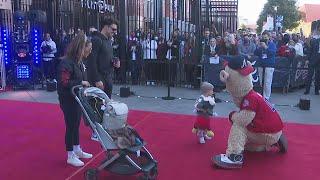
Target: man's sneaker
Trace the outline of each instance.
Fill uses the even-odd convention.
[[[205,138],[203,137],[199,137],[199,143],[201,144],[205,144]]]
[[[85,152],[81,150],[79,151],[74,151],[74,152],[77,157],[87,159],[92,158],[93,155]]]
[[[284,134],[282,133],[277,143],[273,145],[276,146],[279,148],[279,152],[284,153],[286,153],[288,148],[288,142]]]
[[[81,161],[78,156],[74,153],[71,154],[73,155],[68,156],[67,163],[68,164],[78,167],[85,165],[83,164],[85,163]]]
[[[228,169],[232,169],[241,168],[243,164],[243,155],[241,154],[232,154],[228,156],[225,154],[222,154],[214,156],[212,160],[214,164],[218,167]]]
[[[96,134],[94,133],[92,133],[91,140],[98,141],[99,141],[99,140]]]

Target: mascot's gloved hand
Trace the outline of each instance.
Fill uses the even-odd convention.
[[[232,125],[233,123],[232,118],[233,114],[237,112],[238,111],[233,111],[229,113],[229,120],[231,123]]]

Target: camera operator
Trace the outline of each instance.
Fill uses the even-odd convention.
[[[45,40],[42,42],[41,47],[42,56],[43,62],[44,78],[45,76],[46,80],[50,80],[54,79],[55,70],[55,66],[54,62],[55,54],[57,51],[56,44],[51,38],[49,33],[46,33],[45,36]]]
[[[276,45],[271,39],[270,41],[270,36],[267,32],[262,34],[262,40],[261,38],[260,43],[254,54],[259,57],[257,62],[259,66],[258,68],[260,83],[263,88],[263,96],[268,100],[269,100],[271,95],[273,75],[274,71],[275,63],[275,58],[276,52],[277,50]],[[264,78],[264,80],[261,79]],[[261,83],[264,82],[264,84]]]

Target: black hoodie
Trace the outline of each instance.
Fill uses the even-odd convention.
[[[100,81],[109,81],[109,83],[112,79],[113,69],[113,52],[112,41],[99,32],[96,32],[92,34],[92,51],[86,61],[88,79],[91,84],[93,84]]]

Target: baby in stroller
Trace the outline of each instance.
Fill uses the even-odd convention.
[[[88,97],[92,107],[94,107],[95,112],[97,112],[99,116],[102,120],[100,123],[102,126],[112,138],[117,146],[121,149],[129,148],[132,147],[142,145],[143,140],[134,129],[127,124],[128,108],[126,104],[114,101],[110,101],[106,94],[101,94],[94,89],[94,94],[88,93],[90,89],[88,89],[86,95]]]
[[[128,108],[126,104],[110,100],[106,94],[101,90],[95,87],[85,88],[80,87],[78,93],[76,93],[76,99],[80,105],[84,114],[85,119],[92,129],[97,135],[99,141],[106,152],[107,158],[97,169],[89,169],[86,173],[86,179],[96,179],[98,172],[104,169],[118,174],[127,175],[142,173],[145,179],[155,179],[157,175],[157,163],[149,152],[145,147],[146,144],[136,131],[136,130],[127,124]]]

